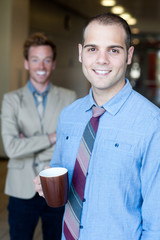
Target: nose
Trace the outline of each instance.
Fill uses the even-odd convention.
[[[44,69],[45,66],[44,61],[40,61],[39,63],[39,67],[40,69]]]
[[[100,51],[97,56],[97,63],[102,64],[108,64],[111,62],[109,60],[109,56],[107,52],[105,51]]]

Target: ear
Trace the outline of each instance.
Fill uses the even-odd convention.
[[[56,61],[55,59],[52,63],[52,70],[54,70],[56,66]]]
[[[82,44],[78,44],[79,56],[79,62],[82,62]]]
[[[127,63],[128,65],[131,64],[134,50],[134,48],[135,47],[131,46],[128,51],[128,59]]]
[[[24,62],[24,68],[27,70],[29,70],[28,60],[25,59]]]

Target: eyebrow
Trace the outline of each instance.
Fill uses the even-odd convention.
[[[34,55],[32,56],[30,57],[32,58],[39,58],[39,56]],[[48,58],[52,58],[52,56],[46,56],[45,59]]]
[[[112,45],[110,46],[108,47],[111,48],[119,48],[123,50],[125,48],[120,45]]]
[[[96,47],[98,45],[92,44],[87,44],[83,46],[83,48],[92,47]]]
[[[106,48],[119,48],[123,50],[125,50],[123,49],[125,48],[120,45],[111,45]],[[97,47],[97,45],[95,44],[87,44],[82,47],[84,48],[93,47]]]

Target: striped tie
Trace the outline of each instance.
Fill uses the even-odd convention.
[[[64,224],[63,229],[66,240],[77,240],[79,237],[79,231],[81,215],[85,185],[89,162],[93,147],[99,122],[99,118],[105,111],[105,109],[103,108],[93,106],[92,109],[92,117],[86,126],[82,138],[78,152],[77,157],[75,164],[74,169],[70,191],[68,201],[65,212],[64,219]]]

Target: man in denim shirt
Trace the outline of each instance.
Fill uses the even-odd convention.
[[[134,48],[131,44],[131,33],[128,24],[121,17],[111,14],[101,14],[91,19],[86,26],[84,30],[83,41],[79,46],[79,60],[82,64],[83,73],[91,84],[90,94],[83,98],[78,100],[63,110],[58,121],[56,148],[50,163],[50,167],[59,166],[63,166],[67,168],[69,172],[69,183],[71,183],[75,162],[79,146],[84,129],[92,114],[92,106],[94,105],[103,107],[106,110],[100,119],[97,134],[92,153],[89,165],[85,188],[83,206],[80,225],[79,240],[85,240],[89,239],[94,240],[160,240],[160,112],[158,108],[141,95],[133,90],[129,82],[125,77],[127,65],[131,63]],[[35,180],[35,186],[40,195],[43,196],[38,176]],[[76,239],[74,236],[66,240]],[[62,239],[65,239],[64,234],[62,234]]]

